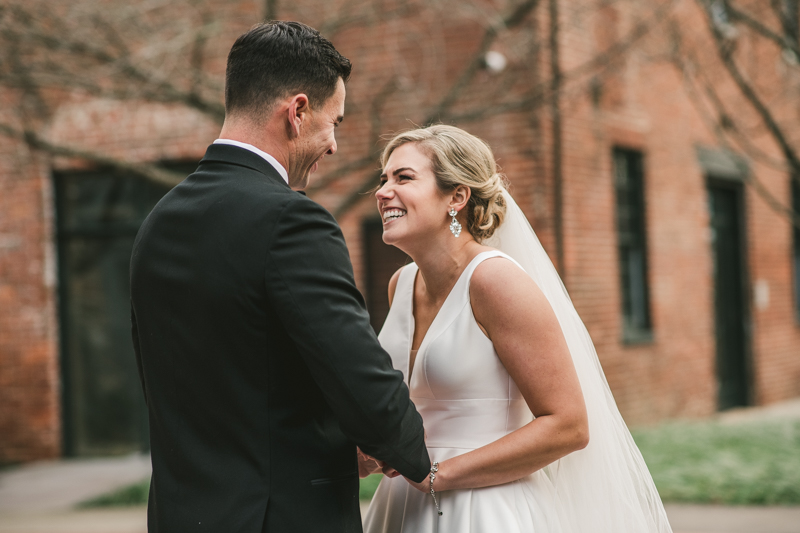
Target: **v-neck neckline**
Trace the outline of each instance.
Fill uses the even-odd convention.
[[[416,320],[414,316],[415,289],[417,277],[420,271],[418,265],[411,281],[411,293],[409,315],[409,321],[410,327],[408,333],[408,344],[407,369],[408,383],[409,389],[411,386],[411,379],[414,374],[419,359],[425,355],[423,350],[430,335],[435,326],[440,319],[441,314],[447,305],[455,291],[461,282],[465,274],[479,257],[485,254],[494,253],[494,249],[489,251],[481,252],[471,259],[459,275],[456,281],[434,316],[420,343],[416,351],[416,355],[412,365],[411,358],[411,354],[416,327]]]

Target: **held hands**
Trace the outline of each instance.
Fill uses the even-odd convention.
[[[400,475],[398,472],[384,462],[376,459],[364,453],[357,447],[358,461],[359,477],[363,478],[375,473],[382,473],[388,477],[392,478]]]
[[[371,474],[381,472],[382,469],[377,460],[368,455],[363,453],[358,447],[357,449],[359,478],[365,478]]]
[[[422,482],[418,483],[408,478],[404,478],[412,487],[426,494],[430,493],[430,475],[428,475]]]
[[[436,492],[447,490],[447,480],[443,479],[442,464],[436,463],[431,467],[433,472],[435,465],[436,476],[434,480],[433,487]],[[418,483],[410,479],[404,478],[412,487],[426,494],[430,494],[431,490],[431,475],[429,474],[424,480]]]
[[[382,473],[389,478],[393,478],[402,475],[383,461],[380,461],[366,454],[357,447],[358,461],[359,477],[364,478],[372,474],[378,473]],[[427,494],[430,493],[430,473],[424,480],[418,483],[408,478],[403,477],[413,488]],[[444,490],[439,488],[443,483],[438,481],[442,474],[438,474],[435,489],[440,490]]]

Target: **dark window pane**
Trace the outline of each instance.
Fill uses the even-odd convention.
[[[636,342],[649,341],[651,337],[651,328],[649,308],[649,291],[647,283],[647,258],[643,172],[643,158],[639,152],[616,149],[613,155],[616,198],[616,218],[621,288],[623,339],[627,342]]]

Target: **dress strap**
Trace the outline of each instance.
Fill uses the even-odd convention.
[[[462,275],[462,279],[465,283],[466,292],[469,292],[471,278],[475,270],[480,264],[486,260],[497,257],[502,257],[511,261],[520,268],[522,268],[518,262],[508,255],[498,250],[488,250],[490,251],[482,252],[475,256],[467,267]]]

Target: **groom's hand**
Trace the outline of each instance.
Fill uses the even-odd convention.
[[[361,451],[360,448],[357,448],[358,460],[359,477],[364,478],[370,475],[370,474],[382,472],[383,463],[379,461]]]
[[[393,478],[399,476],[400,474],[398,471],[382,462],[382,473],[386,476],[390,478]]]

